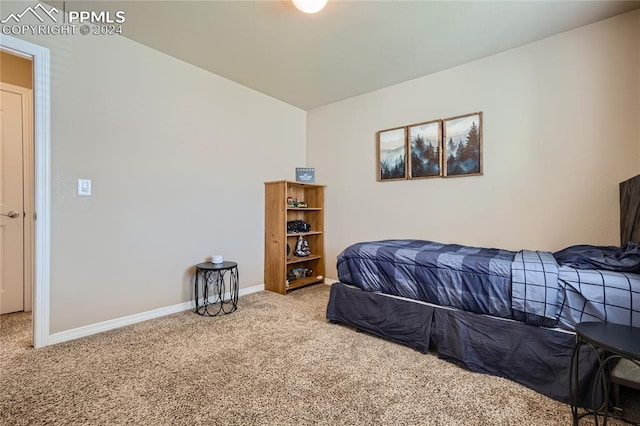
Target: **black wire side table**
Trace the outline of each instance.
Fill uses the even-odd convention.
[[[202,315],[214,316],[228,314],[234,312],[237,308],[239,281],[239,274],[236,262],[225,261],[219,264],[208,262],[201,263],[196,266],[196,272],[194,286],[195,312]],[[202,280],[202,290],[200,290],[200,283]]]
[[[640,366],[640,328],[616,324],[599,322],[584,322],[576,325],[576,343],[572,357],[569,382],[571,399],[571,407],[574,426],[577,426],[580,418],[589,415],[594,415],[595,426],[599,425],[597,417],[602,416],[602,424],[606,426],[608,417],[620,417],[609,415],[610,406],[611,374],[615,361],[626,359]],[[593,383],[591,408],[586,408],[586,412],[578,415],[579,389],[579,365],[578,358],[579,348],[585,344],[590,346],[597,355],[599,366]],[[602,404],[596,406],[597,387],[601,387],[603,398]],[[625,418],[619,419],[628,422]]]

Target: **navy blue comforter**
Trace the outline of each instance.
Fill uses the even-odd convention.
[[[521,321],[531,325],[572,329],[575,324],[584,321],[601,321],[640,326],[640,273],[625,271],[630,268],[634,271],[633,261],[637,247],[623,248],[622,253],[577,246],[557,253],[523,250],[517,252],[490,248],[483,248],[418,240],[386,240],[353,244],[338,256],[337,267],[339,280],[367,291],[384,293],[477,313]]]
[[[516,253],[506,250],[473,247],[417,240],[386,240],[382,241],[354,244],[342,252],[338,257],[337,265],[339,280],[344,283],[355,285],[365,290],[384,293],[490,315],[511,318],[511,265]]]
[[[554,255],[559,264],[581,269],[601,269],[611,271],[640,273],[640,244],[629,242],[624,247],[608,246],[576,245],[554,253]]]

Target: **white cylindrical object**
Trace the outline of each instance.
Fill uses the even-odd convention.
[[[223,256],[221,255],[213,255],[212,258],[212,263],[217,264],[223,263]]]

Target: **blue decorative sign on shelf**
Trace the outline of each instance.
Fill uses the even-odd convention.
[[[315,169],[313,168],[296,168],[296,180],[297,182],[306,183],[314,183],[315,179]]]

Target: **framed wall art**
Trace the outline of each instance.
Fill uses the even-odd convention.
[[[407,179],[407,127],[400,127],[377,132],[377,163],[378,166],[377,181],[386,181]]]
[[[470,114],[443,119],[443,165],[445,177],[454,177],[478,175],[482,175],[483,171],[482,164],[482,112],[478,112]]]
[[[420,123],[408,126],[409,168],[409,179],[415,179],[435,177],[440,177],[442,173],[441,161],[442,143],[441,120]]]

